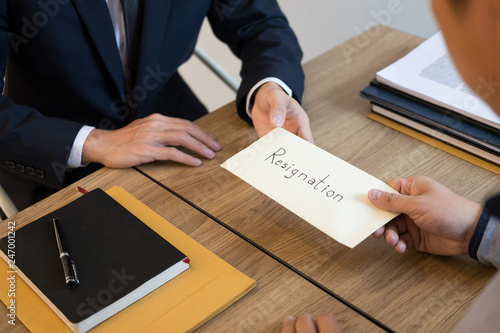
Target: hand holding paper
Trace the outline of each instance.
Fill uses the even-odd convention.
[[[255,98],[255,103],[252,109],[252,120],[257,134],[261,137],[268,133],[277,127],[282,127],[294,134],[308,141],[313,143],[313,138],[309,123],[309,119],[307,114],[298,102],[287,94],[279,85],[273,82],[268,82],[260,87],[257,92]]]
[[[225,162],[222,166],[339,242],[352,248],[396,216],[396,213],[381,210],[370,203],[367,194],[370,189],[376,188],[389,192],[397,193],[390,186],[323,150],[281,128],[277,128]]]
[[[426,177],[410,177],[391,180],[388,183],[402,194],[385,193],[378,190],[370,190],[369,197],[373,204],[380,208],[391,211],[405,213],[373,233],[376,238],[384,236],[387,243],[395,248],[397,252],[403,253],[408,248],[439,255],[467,255],[469,244],[481,214],[483,207],[477,203],[462,197],[440,184]]]

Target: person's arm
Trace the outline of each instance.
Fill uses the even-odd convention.
[[[308,117],[300,105],[301,98],[304,88],[304,74],[301,67],[302,52],[296,37],[276,2],[265,0],[243,0],[236,3],[228,0],[222,0],[214,2],[207,15],[216,36],[228,45],[236,56],[242,60],[242,82],[237,95],[237,107],[240,117],[256,127],[257,132],[261,137],[275,127],[280,126],[312,142]],[[286,84],[292,91],[292,98],[278,85],[272,82],[261,86],[255,94],[255,100],[251,112],[252,118],[247,114],[246,103],[250,91],[260,80],[270,77],[277,78]]]
[[[202,162],[199,158],[175,148],[180,145],[208,159],[215,158],[215,152],[221,148],[214,135],[191,122],[183,119],[169,117],[158,114],[153,114],[145,118],[139,119],[120,129],[112,130],[95,129],[90,132],[83,146],[82,163],[97,162],[109,167],[120,168],[130,167],[158,160],[171,160],[191,166],[199,166]]]
[[[74,140],[82,125],[76,122],[62,120],[45,117],[38,111],[30,107],[16,104],[3,93],[0,97],[0,166],[4,171],[28,178],[33,181],[52,187],[58,188],[62,187],[65,177],[65,172],[68,156]],[[3,0],[0,4],[0,52],[0,90],[4,93],[4,82],[7,63],[7,48],[21,36],[14,34],[10,35],[8,2]]]
[[[1,1],[0,6],[0,55],[0,89],[3,93],[0,97],[0,166],[4,171],[18,175],[50,187],[59,188],[63,186],[68,157],[75,138],[83,124],[63,119],[46,117],[36,109],[14,103],[5,93],[5,74],[7,66],[7,53],[14,57],[25,44],[21,43],[23,36],[18,32],[11,32],[9,24],[9,10],[7,1]]]
[[[54,118],[45,117],[35,110],[30,108],[14,104],[6,96],[0,96],[0,140],[0,155],[1,167],[16,174],[25,176],[33,181],[41,183],[51,187],[58,188],[63,186],[68,157],[74,140],[82,125],[75,122]],[[36,171],[33,175],[32,169]]]

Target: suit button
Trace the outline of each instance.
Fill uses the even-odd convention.
[[[45,173],[41,170],[37,169],[36,171],[35,169],[35,175],[39,178],[43,178],[45,177]]]
[[[17,163],[16,168],[19,172],[24,173],[25,171],[25,166],[20,164],[18,164]]]
[[[31,176],[35,175],[35,171],[34,168],[30,167],[26,167],[26,171],[28,175],[29,174]]]
[[[11,161],[6,161],[5,163],[7,166],[8,167],[12,169],[16,168],[15,167],[15,163]]]

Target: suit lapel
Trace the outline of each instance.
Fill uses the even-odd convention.
[[[105,0],[73,0],[75,6],[91,37],[94,42],[103,61],[111,75],[120,94],[124,94],[125,90],[124,77],[121,61],[115,38],[113,31],[114,31],[110,16],[109,10]]]

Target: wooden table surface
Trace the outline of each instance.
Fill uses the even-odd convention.
[[[168,162],[156,162],[139,168],[142,172],[176,193],[186,201],[233,230],[308,278],[331,294],[346,300],[353,307],[386,325],[392,330],[407,332],[443,332],[451,330],[495,271],[467,257],[440,257],[410,251],[399,255],[382,241],[370,237],[352,250],[341,245],[219,166],[224,161],[257,140],[254,130],[236,116],[234,104],[230,104],[196,122],[217,136],[224,149],[211,161],[205,161],[201,167],[192,168]],[[303,107],[309,113],[316,145],[382,180],[411,175],[426,175],[442,183],[463,196],[479,202],[499,190],[500,176],[368,119],[370,104],[359,96],[359,91],[375,77],[375,73],[404,55],[420,43],[422,39],[388,28],[378,27],[340,46],[305,64],[306,84]],[[323,308],[338,315],[332,308]]]
[[[77,184],[88,190],[100,187],[105,190],[115,186],[122,187],[178,228],[223,259],[256,281],[257,285],[251,292],[200,328],[195,332],[279,332],[282,319],[288,314],[298,315],[305,311],[317,314],[327,310],[334,312],[344,332],[384,332],[380,328],[303,278],[211,219],[207,217],[133,169],[125,170],[102,169],[45,200],[12,217],[10,221],[15,220],[18,228],[72,201],[81,195],[77,190]],[[0,332],[20,333],[29,331],[18,320],[15,328],[10,325],[3,318],[0,322]],[[1,223],[0,228],[0,236],[3,237],[7,234],[6,223]],[[2,307],[0,315],[6,318],[6,307]]]

